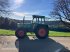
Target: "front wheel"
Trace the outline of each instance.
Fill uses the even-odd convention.
[[[38,26],[35,30],[36,37],[39,39],[43,39],[48,38],[49,31],[48,26]]]
[[[26,33],[25,29],[20,29],[22,28],[18,29],[17,29],[15,33],[15,36],[18,38],[24,38],[26,34]]]

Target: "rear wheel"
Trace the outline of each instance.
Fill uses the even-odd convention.
[[[43,39],[48,38],[49,31],[48,26],[38,26],[35,30],[36,37],[39,39]]]
[[[18,29],[17,29],[15,33],[15,36],[18,38],[24,38],[26,34],[26,33],[25,29],[20,29],[22,28]]]

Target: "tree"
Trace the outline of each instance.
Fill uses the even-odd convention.
[[[9,29],[15,30],[17,27],[17,23],[14,19],[10,19],[9,22]]]
[[[8,7],[9,8],[10,7],[9,2],[9,0],[0,0],[0,16],[2,16],[2,14],[7,14],[9,11]]]
[[[54,2],[54,8],[52,12],[51,11],[51,16],[57,18],[55,19],[60,19],[66,26],[70,28],[70,0],[58,0]]]
[[[0,28],[3,28],[4,21],[4,17],[1,16],[0,19]]]
[[[9,19],[7,17],[3,20],[5,20],[4,23],[4,27],[5,29],[9,29]]]

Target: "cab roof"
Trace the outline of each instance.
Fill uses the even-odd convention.
[[[45,16],[36,15],[32,15],[34,19],[35,18],[45,18]]]

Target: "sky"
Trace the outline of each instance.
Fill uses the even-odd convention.
[[[47,17],[51,17],[49,15],[53,8],[53,4],[54,0],[10,0],[11,7],[9,8],[13,10],[12,13],[15,15],[11,15],[10,18],[22,20],[25,15],[25,19],[30,20],[32,19],[32,15],[42,15]]]

